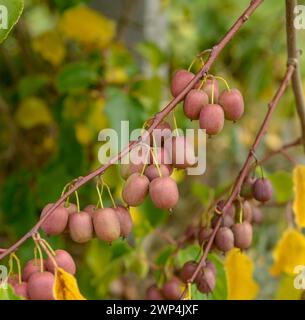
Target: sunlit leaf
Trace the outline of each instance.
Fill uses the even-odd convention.
[[[280,281],[279,286],[277,289],[275,297],[276,300],[300,300],[302,292],[302,290],[296,289],[294,286],[294,280],[295,276],[293,276],[283,275]]]
[[[305,236],[297,230],[290,228],[285,231],[273,251],[273,256],[274,262],[270,270],[271,274],[275,276],[279,275],[282,271],[290,275],[294,275],[294,268],[298,265],[305,265]]]
[[[299,165],[294,168],[293,173],[293,182],[295,198],[294,199],[293,208],[295,216],[295,220],[298,226],[301,227],[305,227],[305,166]]]
[[[59,22],[59,26],[64,35],[68,38],[77,41],[85,46],[90,47],[102,49],[109,45],[115,35],[115,26],[114,22],[110,20],[98,12],[85,6],[77,6],[71,8],[64,12]]]
[[[228,300],[250,300],[255,298],[259,290],[258,284],[256,282],[253,278],[253,274],[254,266],[252,260],[244,253],[243,253],[238,249],[234,247],[227,255],[224,264],[227,278],[228,288]]]
[[[19,126],[25,129],[30,129],[38,125],[48,125],[53,122],[52,116],[44,100],[37,97],[29,97],[22,101],[17,110],[15,116],[17,122]]]
[[[77,282],[73,275],[67,272],[61,268],[57,268],[55,275],[55,281],[53,289],[55,300],[86,300],[82,295],[79,290]]]
[[[22,0],[0,0],[0,43],[2,43],[7,37],[10,32],[14,26],[18,21],[22,13],[24,6],[24,1]]]

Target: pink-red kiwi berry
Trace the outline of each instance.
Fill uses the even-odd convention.
[[[30,300],[54,300],[53,290],[54,280],[54,276],[52,273],[48,272],[38,272],[33,274],[32,274],[28,281],[27,286],[27,290],[28,296]]]
[[[23,269],[22,278],[25,283],[29,279],[31,275],[37,272],[40,272],[41,270],[40,260],[38,259],[32,259],[27,262]],[[46,269],[45,268],[45,262],[43,259],[43,263],[42,270]]]
[[[251,246],[252,240],[252,236],[253,232],[252,229],[252,225],[247,221],[245,221],[241,223],[236,223],[232,228],[232,229],[234,236],[234,241],[235,247],[242,249],[247,249]]]
[[[202,89],[208,96],[210,102],[212,102],[212,91],[214,90],[214,96],[213,94],[214,103],[217,103],[219,96],[219,88],[218,81],[215,79],[208,79],[202,88]],[[213,88],[214,85],[214,89]]]
[[[198,120],[199,118],[200,112],[203,107],[209,103],[209,99],[207,94],[203,91],[198,89],[192,89],[187,95],[184,101],[184,103],[183,108],[185,116],[191,120]]]
[[[172,78],[171,85],[171,92],[174,97],[178,96],[195,76],[192,72],[183,69],[175,72]]]
[[[173,278],[169,280],[163,285],[162,292],[163,296],[168,300],[178,300],[180,297],[182,293],[181,290],[181,284],[178,278],[174,277]]]
[[[98,238],[109,243],[111,243],[119,238],[121,234],[120,223],[117,213],[114,208],[106,208],[102,209],[98,209],[95,214],[93,218],[94,229],[96,234]]]
[[[148,166],[147,167],[145,170],[145,176],[151,181],[155,179],[156,178],[160,177],[159,171],[160,171],[162,177],[170,176],[170,171],[166,165],[162,164],[159,165],[159,170],[158,169],[156,165],[153,164]]]
[[[125,207],[120,205],[115,208],[120,225],[120,235],[125,238],[129,235],[132,230],[133,224],[133,223],[129,210]]]
[[[176,136],[171,139],[172,140],[167,140],[165,143],[165,148],[170,149],[168,148],[172,148],[170,153],[173,166],[180,169],[183,169],[194,166],[196,163],[196,159],[194,149],[186,137],[182,136]]]
[[[71,214],[69,217],[69,230],[70,236],[72,240],[78,243],[83,243],[87,242],[92,239],[93,235],[93,229],[92,218],[89,212],[82,211]]]
[[[67,251],[60,249],[56,250],[55,249],[55,254],[54,259],[56,262],[58,267],[63,269],[67,272],[73,275],[75,274],[76,270],[76,266],[74,261],[72,257]],[[47,270],[53,273],[55,272],[55,267],[53,262],[51,258],[49,257],[46,261],[46,266]]]
[[[133,173],[127,180],[123,188],[122,193],[122,197],[125,202],[130,206],[139,206],[145,199],[148,193],[149,189],[149,184],[150,182],[148,178],[144,175],[142,175],[138,173]]]
[[[244,112],[244,102],[243,97],[239,90],[237,89],[233,89],[229,90],[224,90],[221,94],[219,98],[218,102],[222,107],[224,111],[226,119],[232,121],[238,121],[242,116]]]
[[[200,113],[199,124],[199,125],[201,129],[205,129],[207,134],[210,135],[216,135],[221,132],[224,126],[224,112],[221,106],[217,104],[209,104],[202,108],[202,109]]]
[[[149,193],[152,201],[157,208],[164,209],[170,209],[176,206],[177,203],[179,199],[179,193],[178,189],[177,184],[171,177],[160,177],[151,181],[150,185],[149,186]]]
[[[225,252],[229,251],[230,250],[234,247],[234,237],[233,233],[230,228],[226,227],[220,227],[218,231],[216,232],[215,241],[216,246],[220,251]]]
[[[50,214],[50,215],[42,224],[41,229],[48,235],[58,235],[62,233],[65,229],[67,225],[68,221],[68,218],[69,214],[66,208],[65,208],[61,206],[57,208]],[[51,208],[53,204],[51,203],[45,206],[41,213],[41,217],[42,219],[47,212],[50,208]]]
[[[147,289],[146,294],[148,300],[164,300],[164,298],[161,292],[157,287],[156,285],[153,285]]]
[[[263,203],[268,201],[272,198],[273,192],[272,184],[271,183],[268,179],[264,178],[259,178],[254,182],[252,191],[253,193],[253,197],[258,201]]]

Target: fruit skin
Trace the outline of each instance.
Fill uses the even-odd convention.
[[[163,286],[162,291],[163,296],[168,300],[177,300],[180,298],[181,294],[180,282],[178,278],[175,277],[170,280],[166,282]]]
[[[214,229],[219,219],[221,219],[221,224],[219,224],[223,227],[227,227],[230,228],[234,223],[234,219],[228,214],[224,214],[222,215],[218,215],[214,216],[211,222],[212,224],[212,226]]]
[[[172,162],[170,154],[167,149],[166,149],[162,147],[156,147],[158,148],[154,148],[150,149],[153,151],[154,156],[154,158],[150,152],[150,156],[149,163],[151,164],[155,164],[155,159],[160,166],[162,164],[167,166],[171,174],[172,172],[171,164]]]
[[[245,249],[249,248],[252,242],[252,235],[253,233],[251,224],[247,221],[242,222],[244,223],[237,223],[232,227],[232,231],[234,235],[234,243],[236,247],[241,249]]]
[[[53,290],[54,280],[54,276],[52,273],[48,272],[37,272],[39,273],[34,273],[29,279],[27,286],[27,290],[28,296],[30,300],[54,300]]]
[[[18,283],[14,285],[13,286],[14,292],[17,296],[21,296],[25,299],[29,298],[28,297],[27,290],[27,283],[25,282],[21,282],[23,283]]]
[[[95,214],[93,219],[93,223],[95,231],[96,234],[98,238],[109,243],[110,243],[119,238],[121,233],[120,227],[120,223],[116,212],[113,208],[106,208],[102,209],[98,209]]]
[[[45,220],[41,226],[41,229],[48,235],[58,235],[62,233],[65,229],[67,225],[68,221],[68,216],[69,216],[68,212],[66,208],[60,206],[53,211],[49,217]],[[51,207],[54,204],[50,203],[45,206],[41,213],[41,219]]]
[[[68,203],[70,204],[66,207],[64,203],[63,207],[68,211],[68,214],[70,214],[74,213],[78,211],[76,204],[72,203]]]
[[[54,251],[56,254],[54,258],[57,263],[58,267],[63,269],[67,272],[73,275],[75,274],[76,270],[76,266],[74,261],[72,257],[68,252],[64,250],[59,249]],[[55,270],[55,266],[50,258],[49,257],[46,261],[46,266],[47,270],[54,274]]]
[[[142,176],[138,173],[133,173],[127,180],[123,188],[122,193],[122,197],[125,202],[130,206],[137,206],[141,204],[145,199],[148,193],[150,180],[144,175]]]
[[[214,274],[216,276],[217,271],[215,266],[213,262],[211,261],[206,261],[206,264],[205,269],[210,269]]]
[[[199,282],[197,282],[197,286],[198,290],[202,293],[209,293],[213,291],[215,287],[216,282],[216,278],[214,272],[209,268],[205,268],[203,272],[202,276]]]
[[[206,227],[202,227],[199,231],[198,236],[198,240],[200,245],[204,245],[202,244],[207,241],[210,237],[213,232],[213,229],[211,228]]]
[[[193,147],[191,146],[186,137],[182,136],[176,136],[171,139],[172,140],[167,140],[165,143],[165,149],[170,150],[170,154],[172,165],[177,168],[182,169],[183,169],[194,166],[196,163],[196,159]]]
[[[237,89],[233,89],[229,90],[224,90],[221,94],[218,100],[218,102],[222,107],[224,111],[225,115],[225,118],[228,120],[235,121],[239,120],[242,116],[244,112],[244,102],[243,97],[239,90]]]
[[[120,225],[120,235],[123,237],[127,237],[130,233],[132,231],[133,223],[129,210],[127,208],[120,205],[115,208],[114,209],[117,215]]]
[[[83,211],[79,211],[81,212],[74,213],[69,216],[69,230],[70,236],[72,240],[78,243],[84,243],[92,239],[93,235],[93,230],[92,219],[91,215],[87,212]]]
[[[178,188],[176,183],[172,178],[168,177],[160,177],[155,179],[150,183],[149,188],[149,192],[151,199],[157,208],[164,209],[169,209],[174,207],[177,203],[179,199],[179,193]]]
[[[195,271],[198,266],[198,263],[194,261],[189,261],[185,263],[182,268],[179,275],[181,280],[185,283],[191,278]]]
[[[148,300],[164,300],[164,296],[163,298],[161,291],[154,285],[150,287],[147,290],[146,295]]]
[[[234,237],[233,233],[230,228],[225,227],[221,227],[217,232],[215,238],[215,243],[217,247],[220,251],[226,252],[230,250],[234,247]]]
[[[245,200],[243,203],[243,220],[248,221],[250,224],[252,221],[253,212],[251,203],[249,201]]]
[[[260,208],[256,207],[253,207],[252,210],[252,222],[257,225],[260,225],[263,221],[263,214]]]
[[[89,213],[92,218],[93,218],[93,216],[95,213],[97,209],[96,210],[96,205],[90,204],[86,206],[83,210],[85,212]]]
[[[175,72],[172,78],[171,85],[171,92],[174,97],[178,96],[184,89],[188,84],[195,76],[193,73],[183,69],[182,69]]]
[[[201,129],[205,129],[207,134],[210,135],[215,135],[222,131],[224,124],[224,114],[223,110],[220,105],[216,104],[208,104],[202,108],[201,113],[200,111],[199,125]]]
[[[11,285],[12,286],[13,286],[18,283],[19,283],[19,275],[17,274],[12,274],[8,277],[7,282],[7,283]]]
[[[207,94],[204,91],[196,89],[192,89],[186,96],[185,100],[184,101],[183,108],[185,116],[191,120],[198,120],[199,118],[200,112],[203,107],[209,103],[209,99]]]
[[[271,182],[268,179],[264,178],[259,178],[254,182],[252,191],[253,193],[253,197],[258,201],[262,202],[266,202],[270,200],[272,198],[273,190]]]
[[[218,102],[219,92],[219,88],[218,81],[214,79],[215,80],[209,79],[208,79],[202,89],[208,96],[210,103],[212,100],[212,90],[213,80],[214,82],[214,103],[216,103]]]
[[[145,174],[150,181],[151,181],[160,176],[157,168],[156,165],[152,165],[154,164],[150,165],[145,169]],[[161,173],[162,177],[170,176],[170,172],[167,166],[163,164],[160,164],[159,167],[159,169]]]
[[[33,274],[41,271],[40,266],[40,260],[38,259],[32,259],[27,262],[23,269],[22,280],[26,282],[30,277]],[[45,261],[43,261],[43,270],[45,270]]]

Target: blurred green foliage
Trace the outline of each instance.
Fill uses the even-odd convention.
[[[117,35],[112,21],[100,12],[88,11],[84,0],[33,0],[27,1],[22,17],[8,38],[0,47],[0,153],[0,247],[8,247],[33,226],[45,204],[56,200],[67,182],[97,167],[98,131],[108,127],[120,131],[120,120],[130,120],[130,129],[139,128],[170,99],[168,87],[172,72],[179,68],[187,68],[197,53],[213,46],[224,34],[248,4],[249,0],[231,1],[173,0],[164,2],[162,9],[168,19],[168,28],[162,36],[167,39],[167,49],[162,49],[154,41],[142,39],[132,53]],[[246,114],[238,124],[227,123],[224,132],[207,142],[207,172],[201,177],[183,177],[178,180],[182,199],[172,215],[155,208],[149,200],[132,212],[135,224],[132,236],[126,241],[117,241],[111,246],[96,240],[84,245],[77,245],[64,236],[49,240],[53,247],[68,248],[77,261],[78,269],[77,276],[82,293],[89,299],[116,298],[132,299],[144,297],[145,289],[156,279],[160,284],[169,273],[181,266],[187,260],[196,258],[200,249],[197,245],[187,247],[174,256],[174,248],[157,236],[155,230],[161,228],[176,238],[182,234],[185,227],[206,210],[212,200],[225,190],[237,174],[265,112],[269,101],[284,72],[286,65],[284,2],[266,1],[258,10],[220,55],[210,72],[225,77],[232,87],[237,87],[243,92],[246,103]],[[264,208],[265,224],[255,230],[255,243],[248,254],[257,262],[255,277],[261,286],[260,299],[275,298],[278,284],[268,273],[268,267],[272,263],[271,251],[285,226],[285,205],[292,197],[291,163],[279,156],[263,166],[274,187],[276,207]],[[275,113],[270,129],[258,153],[258,157],[297,137],[300,133],[292,96],[290,91],[284,97]],[[221,259],[212,254],[210,258],[216,263],[218,273],[216,289],[212,296],[207,297],[193,290],[193,297],[201,299],[225,299],[227,295],[226,278]],[[119,177],[118,168],[114,167],[105,176],[119,202],[122,181]],[[80,190],[81,206],[98,202],[93,182]],[[33,256],[33,244],[29,241],[17,251],[23,262]],[[175,112],[180,128],[196,126],[183,117],[182,107]],[[301,31],[299,41],[301,49],[305,49],[305,32]],[[301,150],[297,149],[291,153],[298,160],[302,160]],[[142,63],[150,70],[149,76],[143,76]],[[79,20],[88,15],[93,18],[85,22]],[[152,272],[154,263],[158,270]],[[95,44],[89,39],[98,39]]]

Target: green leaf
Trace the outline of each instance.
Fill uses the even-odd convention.
[[[23,298],[19,296],[17,296],[14,292],[13,287],[12,289],[11,285],[7,285],[7,288],[0,288],[0,300],[23,300]]]
[[[152,42],[146,41],[148,42],[143,42],[138,45],[137,47],[137,51],[150,63],[152,67],[156,69],[157,68],[166,61],[166,56],[156,44]]]
[[[85,62],[78,62],[76,63],[72,63],[64,67],[57,76],[55,83],[57,90],[61,93],[73,93],[81,91],[88,88],[93,84],[97,83],[98,79],[98,74],[96,69],[92,65]]]
[[[10,32],[14,26],[18,21],[22,13],[24,6],[24,1],[22,0],[0,0],[0,43],[2,43],[7,37]]]
[[[274,190],[274,194],[275,198],[278,203],[284,203],[290,200],[292,196],[293,192],[293,185],[291,173],[290,173],[283,171],[279,171],[273,174],[269,174],[268,177],[270,180],[272,184]]]
[[[201,201],[204,206],[205,206],[209,203],[211,199],[214,195],[214,190],[203,184],[198,182],[193,182],[192,185],[191,190],[194,195]]]
[[[180,267],[181,267],[188,261],[192,260],[197,261],[200,256],[201,250],[200,246],[198,244],[194,244],[194,245],[189,246],[180,250],[177,256],[177,260]]]
[[[216,268],[216,284],[212,294],[213,299],[218,300],[226,300],[227,298],[227,285],[226,274],[224,268],[223,263],[217,255],[212,253],[213,254],[209,254],[208,259],[209,260],[213,262]]]
[[[111,87],[106,88],[106,101],[105,112],[107,117],[110,121],[111,127],[117,132],[119,137],[121,136],[121,121],[129,121],[129,128],[130,132],[135,129],[142,127],[143,122],[145,119],[145,114],[142,107],[138,101],[125,93],[121,90],[117,88]]]
[[[1,199],[0,203],[1,209],[4,215],[4,220],[6,224],[13,228],[14,232],[14,235],[19,236],[23,235],[27,231],[31,228],[36,220],[35,209],[34,205],[35,201],[34,196],[31,189],[32,181],[32,175],[27,171],[20,170],[16,172],[7,178],[5,183],[1,192]]]
[[[42,74],[38,74],[34,75],[28,75],[21,79],[18,85],[18,92],[21,99],[25,98],[26,97],[32,96],[38,93],[48,84],[49,80],[47,76]]]

